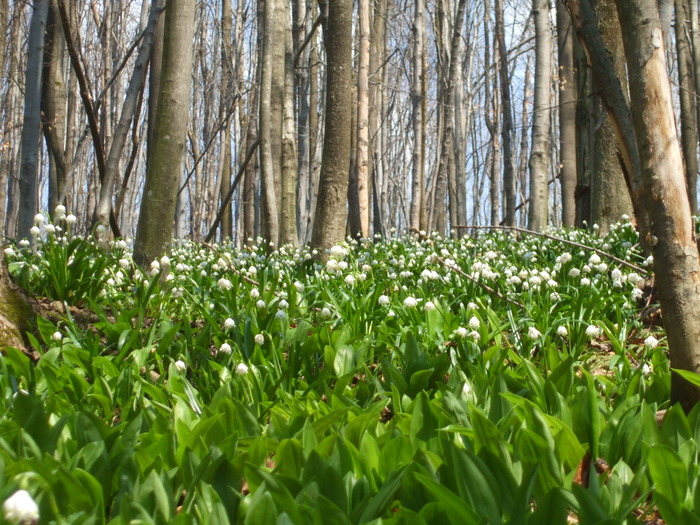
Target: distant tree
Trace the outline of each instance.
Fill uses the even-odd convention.
[[[152,159],[148,167],[140,210],[134,249],[134,258],[138,264],[145,265],[169,252],[171,247],[179,177],[182,166],[184,146],[188,122],[192,64],[192,46],[194,26],[195,0],[168,0],[165,15],[164,34],[163,63],[153,139]]]
[[[324,42],[327,60],[325,129],[320,180],[311,244],[318,249],[325,249],[343,240],[345,232],[347,191],[350,162],[352,107],[352,22],[353,0],[333,0],[328,3],[328,15],[324,30]]]

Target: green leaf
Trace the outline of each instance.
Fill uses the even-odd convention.
[[[687,506],[689,486],[688,471],[687,467],[678,455],[669,447],[665,445],[657,445],[650,450],[648,457],[648,466],[651,477],[656,487],[653,493],[660,495],[667,499],[669,504],[678,508],[683,508]]]

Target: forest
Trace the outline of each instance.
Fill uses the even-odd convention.
[[[0,278],[0,498],[8,523],[595,523],[700,523],[700,268],[697,185],[700,108],[700,32],[697,0],[165,0],[0,0],[0,30],[8,42],[0,60],[0,220],[4,249]]]

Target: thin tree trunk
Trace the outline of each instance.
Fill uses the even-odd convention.
[[[551,66],[552,48],[550,22],[550,5],[549,0],[533,0],[536,41],[536,53],[532,140],[531,152],[529,160],[530,180],[529,213],[528,228],[535,231],[541,231],[547,226],[549,197],[548,187],[549,171],[550,112],[551,102],[551,79],[552,75]]]
[[[509,72],[508,67],[508,57],[505,42],[505,35],[503,5],[503,0],[495,0],[495,33],[500,63],[499,72],[501,92],[501,101],[503,121],[501,130],[503,147],[503,189],[505,205],[503,224],[509,226],[515,226],[515,206],[516,196],[515,177],[513,163],[512,142],[513,122]]]
[[[413,63],[411,93],[413,112],[413,158],[411,192],[410,226],[421,229],[421,205],[423,201],[424,181],[425,181],[423,152],[425,139],[423,135],[425,118],[423,100],[423,67],[424,57],[423,53],[425,33],[425,20],[424,16],[425,6],[424,0],[416,0],[414,14],[413,37]]]
[[[696,90],[693,59],[690,37],[691,31],[691,16],[689,4],[698,0],[675,0],[675,37],[679,86],[681,143],[685,166],[685,172],[691,209],[692,213],[696,214],[698,210],[697,193],[697,183],[698,161],[697,153],[698,135],[697,125]]]
[[[224,197],[228,194],[231,184],[232,169],[231,168],[232,156],[231,133],[231,123],[228,117],[229,107],[232,101],[233,89],[234,62],[232,36],[232,16],[230,0],[222,0],[221,7],[221,61],[222,93],[220,97],[219,114],[219,120],[226,122],[222,131],[221,145],[223,153],[221,157],[222,167],[219,199],[221,203]],[[221,240],[225,241],[232,238],[233,234],[232,214],[231,205],[227,204],[223,213],[221,224]]]
[[[263,209],[262,220],[264,228],[263,236],[271,242],[277,244],[279,239],[279,230],[277,196],[275,184],[275,162],[273,157],[272,130],[272,100],[273,74],[272,53],[273,41],[278,35],[273,35],[274,11],[274,5],[272,0],[264,0],[262,32],[263,38],[260,56],[261,66],[260,109],[259,123],[260,143],[260,165],[262,180]]]
[[[153,0],[147,26],[139,50],[126,94],[118,124],[114,130],[114,134],[105,166],[105,175],[101,185],[96,210],[95,223],[108,228],[115,187],[119,173],[119,167],[122,156],[122,152],[127,140],[130,129],[139,104],[139,100],[144,86],[148,61],[150,56],[156,26],[161,10],[158,0]]]
[[[369,166],[370,162],[369,153],[369,74],[370,52],[370,0],[359,0],[358,6],[359,39],[358,62],[358,74],[357,97],[358,101],[357,132],[356,171],[360,226],[360,232],[363,237],[370,237],[370,199]]]
[[[567,227],[573,227],[576,219],[576,204],[575,197],[576,173],[576,90],[573,55],[574,34],[570,16],[564,5],[562,0],[557,0],[556,6],[557,12],[557,27],[558,57],[559,64],[558,77],[559,107],[559,176],[561,188],[562,214],[562,226]]]

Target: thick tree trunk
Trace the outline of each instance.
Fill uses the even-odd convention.
[[[641,205],[647,209],[652,220],[648,231],[642,231],[652,248],[656,278],[673,367],[700,373],[700,264],[689,200],[686,190],[682,156],[676,130],[672,94],[666,70],[661,24],[654,0],[616,0],[622,29],[629,77],[631,102],[636,111],[632,113],[642,168]],[[673,373],[672,378],[672,401],[681,403],[686,410],[690,410],[700,399],[700,390]]]
[[[352,108],[352,16],[353,4],[352,0],[334,0],[328,4],[328,17],[324,32],[327,61],[325,129],[321,173],[312,238],[312,246],[319,249],[329,248],[333,244],[343,240],[345,232],[346,214],[346,201],[350,160]]]
[[[528,226],[530,230],[541,231],[546,227],[548,222],[548,198],[550,122],[551,92],[551,81],[552,75],[551,66],[552,48],[550,22],[550,9],[549,0],[533,0],[533,10],[535,22],[536,50],[535,79],[531,154],[529,159],[530,185]]]
[[[49,6],[49,0],[35,0],[32,15],[28,42],[27,61],[25,73],[25,95],[24,116],[21,148],[22,154],[19,181],[19,216],[17,233],[19,238],[29,238],[34,218],[38,210],[38,180],[39,164],[38,153],[40,130],[40,113],[42,72],[45,28],[47,22]]]
[[[140,210],[134,249],[134,260],[143,266],[169,252],[171,245],[179,177],[181,169],[188,122],[192,63],[192,45],[194,26],[195,0],[168,0],[165,16],[163,64],[154,135],[154,147],[152,161],[148,169]]]
[[[560,160],[559,178],[561,187],[562,203],[562,225],[566,227],[574,227],[576,216],[575,190],[576,184],[576,98],[577,100],[573,54],[574,35],[570,16],[564,5],[562,0],[557,0],[556,6],[557,12],[557,33],[559,70],[558,74],[559,110],[559,138]]]
[[[283,28],[285,44],[284,67],[283,117],[281,132],[281,155],[282,159],[281,174],[281,198],[280,221],[280,244],[298,245],[299,241],[297,223],[297,203],[298,163],[295,118],[294,56],[292,42],[291,28],[287,25]],[[285,16],[282,20],[288,20],[289,16]]]

